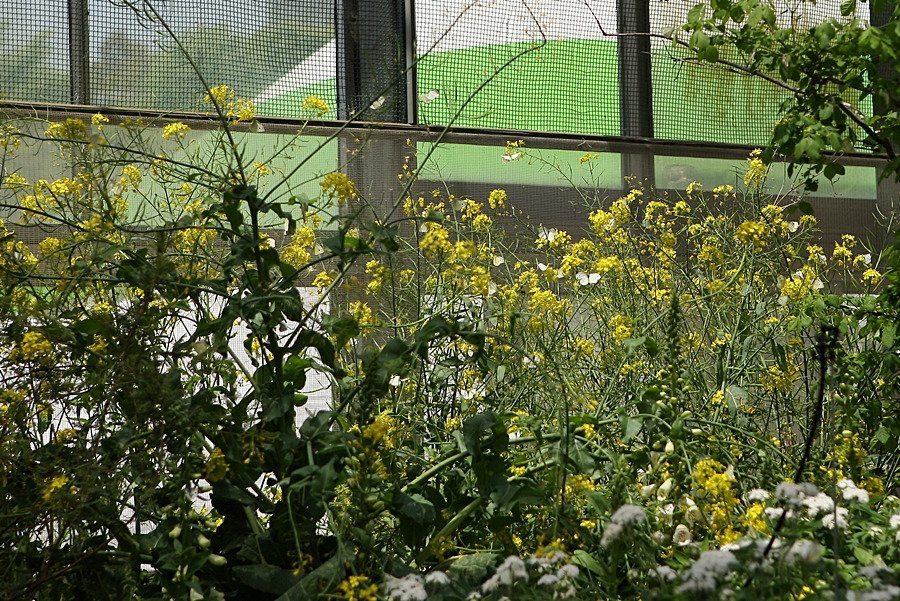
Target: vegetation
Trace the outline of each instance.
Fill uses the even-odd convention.
[[[322,147],[300,134],[267,157],[250,154],[243,132],[256,130],[254,104],[219,84],[202,99],[219,128],[201,137],[179,121],[156,129],[139,120],[7,118],[0,125],[0,204],[5,212],[0,249],[0,591],[5,599],[346,599],[350,601],[533,599],[893,599],[900,593],[900,421],[897,337],[900,252],[874,253],[851,235],[823,249],[815,217],[800,193],[769,190],[763,150],[749,154],[740,186],[691,184],[676,195],[635,186],[617,200],[584,193],[589,216],[582,232],[565,232],[520,221],[516,199],[499,187],[484,198],[460,198],[449,189],[421,190],[415,169],[404,167],[396,205],[381,210],[340,170],[319,178],[319,197],[306,201],[291,183]],[[314,379],[330,383],[332,407],[301,421]],[[497,160],[542,162],[542,155],[515,141],[497,150]],[[20,167],[32,156],[52,157],[53,175],[25,177]],[[302,103],[310,119],[331,110],[320,97]]]

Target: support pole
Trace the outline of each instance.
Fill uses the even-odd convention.
[[[619,93],[620,111],[620,134],[626,137],[653,138],[653,115],[650,40],[650,13],[649,0],[616,0],[618,34],[623,34],[618,39]],[[622,153],[622,176],[636,176],[638,183],[645,183],[652,187],[654,183],[654,163],[652,154],[632,154]]]
[[[68,0],[69,49],[70,97],[72,103],[84,105],[90,103],[90,74],[88,0]]]

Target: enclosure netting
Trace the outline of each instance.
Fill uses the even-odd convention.
[[[404,2],[385,0],[0,0],[0,100],[66,102],[78,97],[70,87],[70,65],[87,64],[89,79],[88,102],[99,105],[175,110],[201,110],[204,87],[194,70],[199,70],[210,85],[227,83],[242,97],[255,100],[259,114],[278,117],[303,117],[303,99],[313,94],[322,97],[331,109],[325,118],[348,117],[361,108],[371,107],[370,118],[387,121],[405,120],[405,69],[415,59],[415,98],[419,123],[607,135],[634,134],[620,130],[620,68],[633,69],[629,62],[620,63],[617,7],[628,2],[608,0],[414,0],[415,52],[403,32]],[[655,138],[764,145],[787,94],[769,82],[696,63],[665,40],[652,38],[650,45],[653,133]],[[840,14],[840,0],[775,0],[779,22],[803,29]],[[665,34],[684,22],[696,0],[650,0],[650,33]],[[87,57],[70,47],[69,6],[86,8]],[[338,96],[344,96],[344,113],[336,111]]]
[[[279,115],[300,114],[303,97],[312,94],[323,96],[332,108],[335,104],[334,4],[331,0],[164,0],[154,2],[114,0],[86,0],[90,87],[88,98],[91,104],[170,110],[201,110],[204,87],[195,71],[202,73],[209,85],[228,84],[242,97],[255,99],[260,114]],[[0,0],[4,54],[0,61],[0,99],[63,102],[71,100],[69,85],[69,33],[67,0]]]

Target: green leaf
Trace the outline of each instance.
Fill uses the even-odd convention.
[[[853,555],[859,562],[865,566],[871,564],[874,558],[874,554],[871,552],[861,547],[858,546],[853,548]]]
[[[593,555],[583,550],[579,549],[574,551],[571,557],[571,563],[588,570],[598,575],[604,575],[604,571],[602,566]]]
[[[305,576],[296,584],[278,597],[275,601],[312,601],[322,598],[322,594],[334,589],[343,577],[342,558],[336,555]]]
[[[882,329],[881,338],[882,344],[888,349],[892,349],[895,343],[896,331],[897,326],[896,322],[889,322]]]
[[[408,495],[400,491],[394,491],[391,512],[399,521],[399,527],[406,543],[412,547],[420,547],[432,530],[436,516],[435,508],[432,503],[419,494]]]
[[[469,555],[465,555],[454,561],[449,567],[448,572],[452,579],[459,579],[470,583],[480,581],[488,572],[489,568],[493,566],[497,559],[497,555],[490,553],[476,553]]]
[[[623,442],[628,442],[634,438],[640,431],[643,425],[643,417],[634,417],[624,416],[622,425],[623,435]]]
[[[844,0],[840,6],[840,11],[842,16],[848,16],[855,12],[857,4],[856,0]]]
[[[299,579],[294,575],[292,570],[284,569],[268,564],[247,565],[235,566],[232,570],[238,580],[247,586],[261,592],[280,595],[296,584]]]

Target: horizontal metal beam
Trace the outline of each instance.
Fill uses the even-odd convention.
[[[522,130],[461,127],[439,127],[398,123],[368,123],[345,121],[308,120],[287,118],[258,117],[257,121],[266,133],[321,136],[348,135],[363,139],[408,139],[418,142],[498,146],[514,140],[524,140],[527,148],[581,151],[582,152],[643,153],[654,155],[742,160],[757,146],[694,141],[668,140],[649,138],[559,133]],[[185,123],[195,129],[215,129],[219,123],[213,115],[188,112],[157,111],[142,109],[52,103],[0,102],[0,117],[34,118],[56,120],[72,117],[86,119],[99,112],[110,118],[114,123],[118,120],[141,118],[149,125],[158,127],[177,121]],[[883,167],[888,162],[884,155],[853,152],[840,154],[825,153],[841,164],[851,166]],[[240,124],[235,131],[248,131],[248,124]]]

